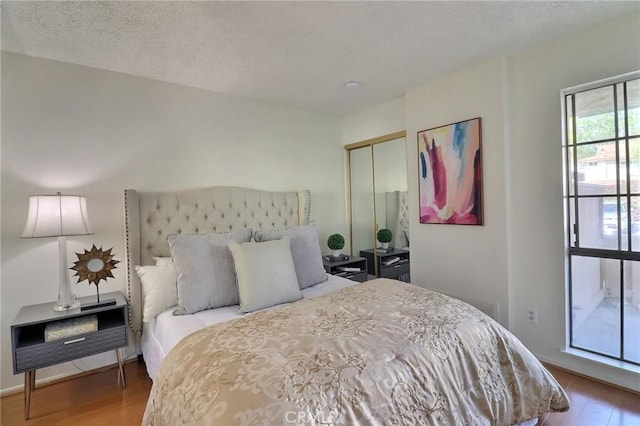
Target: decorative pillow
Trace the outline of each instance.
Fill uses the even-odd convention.
[[[233,257],[237,278],[240,301],[240,312],[245,313],[284,303],[292,302],[302,298],[298,285],[290,247],[290,239],[286,237],[282,239],[260,243],[250,243],[238,244],[232,241],[228,243]]]
[[[152,258],[155,263],[156,266],[164,266],[169,265],[173,266],[173,261],[172,257],[162,257],[154,256]]]
[[[252,232],[250,227],[242,230],[224,234],[191,235],[171,234],[167,238],[175,267],[178,273],[177,283],[178,301],[178,308],[173,315],[180,315],[193,313],[207,309],[238,304],[239,299],[233,263],[233,259],[228,247],[230,240],[240,243],[250,241]]]
[[[149,322],[164,310],[173,306],[177,305],[177,272],[172,264],[161,266],[134,266],[141,282],[144,296],[143,319],[144,322]]]
[[[291,251],[295,268],[299,288],[303,289],[313,285],[327,280],[327,275],[323,265],[320,245],[316,228],[313,224],[285,229],[264,231],[254,230],[254,239],[258,242],[270,241],[280,239],[286,236],[290,238],[291,242]]]

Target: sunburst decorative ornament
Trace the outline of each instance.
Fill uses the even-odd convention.
[[[116,300],[100,302],[99,287],[100,280],[107,280],[107,278],[114,278],[111,270],[116,269],[116,264],[120,262],[114,259],[114,255],[111,253],[112,248],[103,251],[101,246],[100,250],[93,244],[91,250],[85,250],[84,253],[76,253],[78,259],[70,269],[76,271],[74,276],[78,276],[78,283],[87,280],[91,283],[95,284],[97,295],[97,304],[92,304],[88,306],[81,306],[81,310],[84,310],[114,304]]]

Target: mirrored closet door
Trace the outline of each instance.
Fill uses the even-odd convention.
[[[403,131],[345,146],[348,155],[349,175],[350,237],[352,255],[367,258],[369,274],[373,276],[400,279],[408,282],[410,268],[409,261],[409,243],[410,237],[407,210],[406,133]],[[390,229],[392,236],[387,248],[382,249],[382,244],[376,237],[378,231],[383,228]]]
[[[350,184],[350,213],[351,219],[350,228],[351,248],[353,256],[358,256],[359,251],[371,247],[375,240],[372,231],[375,227],[373,176],[373,159],[371,146],[366,146],[349,150]]]

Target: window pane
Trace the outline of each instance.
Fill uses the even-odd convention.
[[[640,79],[636,79],[627,82],[627,104],[629,109],[628,113],[629,119],[629,136],[636,136],[640,135]]]
[[[631,250],[635,252],[640,252],[640,196],[631,196],[631,202],[630,206],[629,213],[631,217],[631,231],[632,233]],[[638,279],[640,283],[640,276],[638,276]]]
[[[625,112],[624,83],[620,83],[616,85],[617,104],[618,124],[618,136],[623,138],[626,134],[626,129],[625,124],[626,116]]]
[[[630,140],[629,141],[629,167],[630,183],[631,193],[640,193],[640,138],[635,138]]]
[[[617,206],[617,202],[615,197],[590,197],[586,198],[580,198],[578,202],[579,214],[579,229],[580,247],[585,248],[614,249],[618,249]]]
[[[569,199],[569,221],[568,225],[570,238],[569,241],[569,247],[576,247],[576,239],[574,233],[575,215],[575,198],[571,197]]]
[[[577,143],[605,139],[611,139],[615,137],[614,93],[613,86],[607,86],[595,89],[575,94],[576,116],[576,124]]]
[[[573,346],[616,357],[620,356],[620,261],[616,260],[576,256],[572,256],[571,260],[572,286],[572,298],[571,302]]]
[[[620,183],[619,190],[621,194],[627,194],[627,165],[626,152],[627,146],[626,142],[623,140],[618,143],[618,159],[619,177]]]
[[[574,159],[573,154],[575,148],[571,147],[567,149],[566,153],[568,161],[568,170],[567,169],[568,175],[568,193],[573,196],[575,192],[574,187]],[[578,175],[578,181],[582,180],[581,179],[581,175]],[[565,163],[565,168],[567,165],[567,163]]]
[[[616,142],[608,142],[603,143],[584,145],[580,145],[576,147],[578,155],[578,171],[582,179],[578,189],[578,195],[597,195],[616,194],[616,188],[617,175],[616,166]]]
[[[573,97],[572,95],[565,96],[565,105],[566,123],[565,121],[567,135],[566,133],[567,142],[566,143],[570,145],[575,143],[573,136],[573,126],[574,122],[572,101]]]
[[[625,359],[638,363],[640,363],[640,262],[636,261],[624,261],[624,355]]]
[[[621,231],[621,244],[620,248],[627,251],[628,245],[628,207],[626,197],[620,199],[620,205],[617,197],[607,197],[602,200],[601,210],[602,228],[602,237],[608,242],[603,245],[607,248],[617,249],[618,232]]]

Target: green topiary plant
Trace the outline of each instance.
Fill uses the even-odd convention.
[[[345,243],[345,239],[344,238],[341,234],[335,234],[329,235],[327,243],[328,247],[332,250],[340,250],[344,247]]]
[[[392,233],[389,229],[383,228],[384,229],[380,229],[377,233],[377,240],[382,243],[390,243],[392,240]]]

